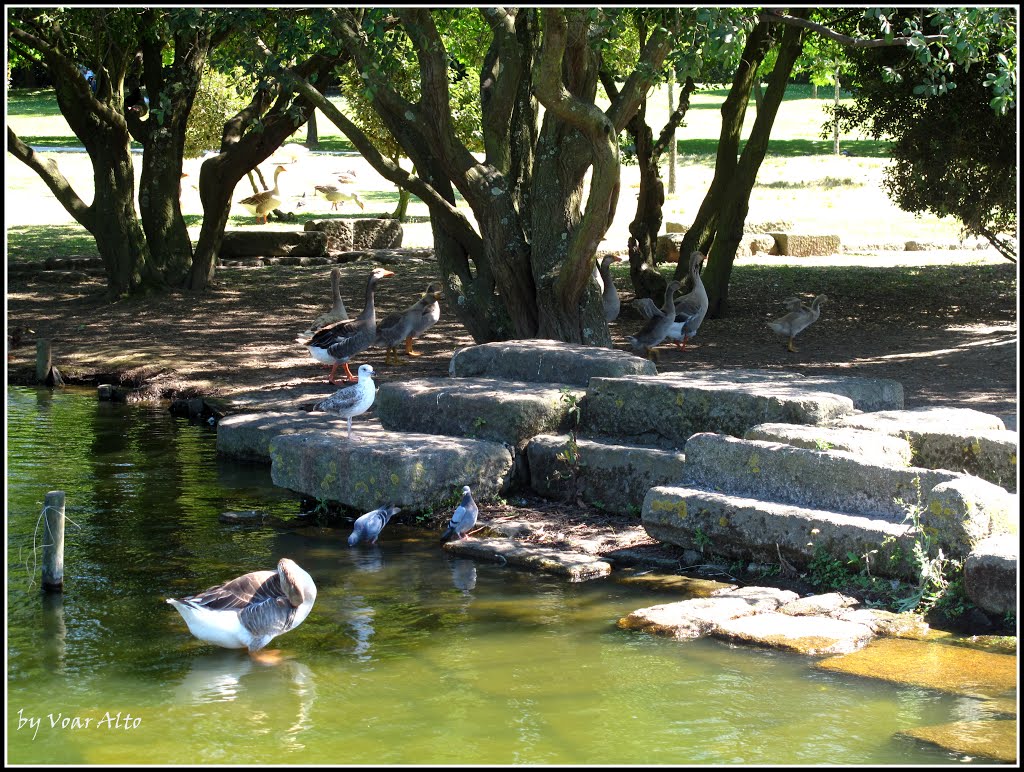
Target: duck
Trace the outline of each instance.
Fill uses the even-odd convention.
[[[352,533],[348,538],[348,546],[354,546],[362,541],[372,545],[376,543],[383,528],[394,515],[401,511],[400,508],[390,505],[385,505],[364,514],[355,520]]]
[[[436,282],[431,282],[422,296],[405,312],[392,314],[385,318],[378,326],[376,345],[386,345],[388,350],[385,363],[389,363],[389,358],[393,354],[392,364],[400,364],[396,350],[399,343],[404,339],[405,343],[405,354],[418,358],[421,354],[412,350],[413,339],[432,327],[440,319],[440,307],[438,302],[441,297],[441,285]]]
[[[794,337],[812,324],[820,317],[820,306],[828,300],[826,294],[820,294],[814,298],[809,308],[803,304],[798,298],[792,297],[783,302],[785,307],[789,309],[789,313],[767,324],[775,332],[782,335],[788,336],[788,351],[797,352],[793,345]]]
[[[394,276],[394,272],[378,267],[373,269],[367,282],[365,306],[361,314],[355,319],[340,321],[317,330],[308,340],[296,339],[307,346],[313,358],[322,363],[332,365],[329,383],[336,383],[335,376],[338,365],[344,365],[346,382],[354,382],[357,378],[351,374],[348,363],[350,358],[372,346],[376,338],[376,319],[374,305],[374,290],[378,281],[386,277]]]
[[[274,187],[270,190],[255,194],[239,201],[240,204],[256,216],[258,222],[262,217],[262,223],[266,224],[268,214],[281,205],[282,201],[278,186],[278,176],[286,170],[284,166],[278,165],[274,173]]]
[[[655,347],[667,337],[675,321],[674,295],[680,286],[680,281],[674,280],[666,286],[664,305],[657,310],[657,314],[651,317],[640,331],[633,336],[628,336],[627,340],[633,348],[654,361],[656,357]]]
[[[620,299],[610,273],[610,264],[614,261],[619,261],[619,256],[612,254],[606,254],[599,263],[595,264],[592,274],[593,280],[597,283],[602,294],[602,304],[605,318],[607,322],[613,321],[618,317],[621,307]]]
[[[334,185],[315,185],[315,191],[323,194],[326,199],[332,203],[331,210],[337,210],[339,203],[346,201],[353,201],[358,205],[361,210],[365,209],[364,204],[357,193],[345,191]]]
[[[465,539],[467,534],[477,522],[478,508],[473,498],[470,486],[466,485],[462,490],[462,498],[452,515],[447,527],[441,536],[441,544],[445,543],[449,538],[457,536],[460,540]]]
[[[317,330],[340,321],[347,321],[349,316],[340,293],[340,269],[336,267],[331,270],[332,297],[333,304],[330,310],[319,315],[301,335],[305,338],[310,338]]]
[[[375,373],[371,365],[365,364],[358,367],[356,383],[338,390],[331,396],[315,405],[313,409],[337,414],[347,419],[347,439],[352,440],[352,418],[368,411],[375,399],[376,388],[372,379]]]
[[[667,336],[668,339],[675,341],[680,350],[685,350],[686,341],[695,336],[705,317],[709,307],[709,298],[700,276],[700,268],[705,258],[701,253],[694,251],[690,259],[690,276],[693,288],[689,293],[675,300],[674,304],[676,313],[675,320]]]
[[[254,571],[194,595],[166,599],[180,614],[193,636],[202,641],[225,648],[245,648],[253,656],[262,649],[274,638],[298,627],[307,617],[315,602],[317,589],[312,577],[290,558],[280,558],[276,570]]]

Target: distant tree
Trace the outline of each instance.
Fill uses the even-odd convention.
[[[256,79],[237,66],[226,72],[221,72],[208,65],[205,69],[187,123],[184,152],[184,158],[197,158],[205,152],[219,148],[226,121],[240,111],[252,98],[255,91]]]
[[[864,129],[875,139],[889,140],[892,165],[887,168],[883,184],[893,201],[904,210],[956,217],[962,224],[965,233],[986,238],[1007,260],[1017,261],[1018,146],[1015,73],[1016,53],[1016,9],[1004,8],[971,18],[972,30],[961,35],[947,17],[931,16],[932,27],[954,37],[946,46],[976,49],[973,66],[957,69],[949,81],[929,78],[928,66],[938,54],[919,46],[918,55],[908,59],[906,52],[880,48],[849,52],[854,90],[853,105],[837,109],[830,125]],[[893,25],[905,22],[900,14],[890,18]],[[987,31],[979,38],[979,29]]]

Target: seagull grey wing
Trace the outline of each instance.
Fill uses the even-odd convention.
[[[339,390],[332,395],[315,406],[317,410],[332,412],[344,412],[350,410],[359,402],[361,395],[358,386],[354,385]]]
[[[272,585],[279,588],[276,571],[258,571],[249,573],[223,584],[215,586],[195,595],[179,599],[182,602],[195,606],[199,606],[212,610],[229,610],[243,608],[262,592],[267,585]]]

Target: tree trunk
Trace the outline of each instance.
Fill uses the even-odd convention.
[[[310,113],[309,119],[307,122],[307,134],[305,143],[305,147],[312,150],[319,147],[319,143],[316,116],[316,112],[315,110]]]
[[[675,127],[672,126],[669,148],[668,175],[668,185],[667,192],[670,196],[676,194],[677,151],[677,147]],[[674,100],[675,73],[671,71],[668,82],[668,107],[670,114],[675,111]]]
[[[759,112],[762,107],[764,97],[761,80],[758,76],[753,85],[753,94],[755,101],[755,111]]]
[[[743,229],[749,206],[749,199],[760,166],[766,153],[771,129],[785,94],[786,86],[795,63],[802,51],[804,35],[803,28],[786,27],[780,44],[775,66],[770,76],[764,99],[740,158],[717,202],[718,221],[713,243],[708,254],[708,263],[701,277],[709,296],[708,317],[715,318],[726,316],[728,309],[728,285],[737,248],[743,235]]]
[[[835,85],[834,106],[838,109],[840,102],[840,73],[838,67],[834,73],[835,79]],[[834,155],[840,155],[839,125],[839,121],[835,120],[833,129]]]
[[[399,199],[395,209],[391,216],[392,219],[396,219],[403,223],[407,221],[407,216],[408,206],[411,198],[411,194],[406,188],[398,187],[398,193]]]

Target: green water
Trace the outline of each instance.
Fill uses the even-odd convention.
[[[918,742],[894,737],[896,731],[979,716],[978,700],[818,671],[810,658],[701,640],[681,642],[616,629],[616,621],[632,610],[682,597],[604,580],[575,584],[507,567],[448,557],[438,546],[436,533],[389,524],[378,547],[347,548],[347,530],[311,526],[277,530],[223,525],[217,518],[222,511],[257,509],[301,523],[298,497],[271,485],[269,468],[217,459],[214,430],[173,418],[162,408],[97,403],[93,391],[8,389],[8,762],[15,764],[745,764],[937,764],[970,761]],[[285,555],[308,570],[320,588],[315,606],[304,625],[274,641],[287,658],[279,665],[254,664],[244,652],[220,650],[196,641],[164,598],[194,592],[251,570],[271,569]],[[41,595],[31,546],[44,495],[55,488],[66,491],[65,595]]]

